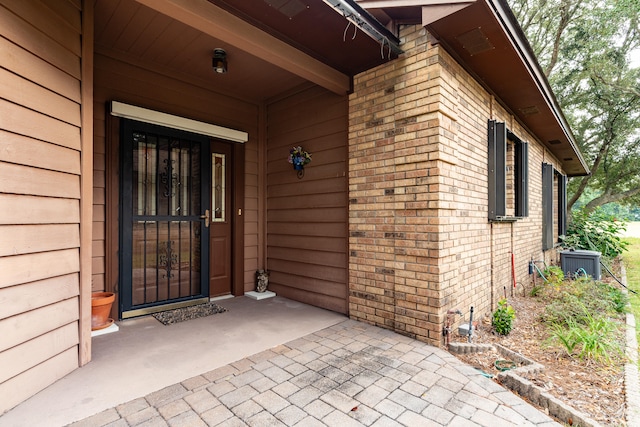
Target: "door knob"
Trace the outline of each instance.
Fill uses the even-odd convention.
[[[207,227],[208,228],[210,224],[210,213],[209,209],[206,209],[204,214],[200,216],[200,219],[204,219],[205,221],[205,227]]]

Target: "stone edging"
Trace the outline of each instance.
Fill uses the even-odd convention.
[[[629,359],[624,368],[625,399],[626,403],[626,419],[628,427],[640,427],[640,377],[638,369],[638,345],[636,335],[636,324],[634,315],[631,313],[627,313],[626,318],[626,354]]]
[[[586,427],[597,427],[601,425],[591,419],[585,414],[571,407],[545,391],[545,390],[518,374],[542,372],[544,366],[527,358],[521,354],[510,350],[501,345],[464,343],[449,343],[449,352],[456,354],[482,352],[493,349],[505,357],[522,364],[520,367],[499,373],[496,378],[499,383],[520,395],[525,397],[535,404],[543,408],[550,414],[563,422]]]
[[[626,353],[628,360],[624,368],[625,401],[626,405],[626,417],[627,427],[640,427],[640,377],[638,369],[638,344],[636,334],[636,325],[635,316],[629,312],[626,316]],[[621,278],[623,282],[628,284],[625,265],[621,263]]]

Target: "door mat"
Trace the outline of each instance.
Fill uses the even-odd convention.
[[[152,314],[152,316],[165,325],[169,325],[179,323],[188,320],[209,316],[215,314],[226,312],[227,309],[211,302],[202,304],[165,311]]]

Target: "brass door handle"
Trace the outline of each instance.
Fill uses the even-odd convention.
[[[207,227],[208,228],[210,224],[210,213],[209,209],[206,209],[204,215],[201,215],[200,218],[205,220],[205,227]]]

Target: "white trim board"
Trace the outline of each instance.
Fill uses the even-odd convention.
[[[111,115],[124,118],[186,131],[239,143],[244,143],[248,141],[248,133],[216,125],[156,111],[123,103],[116,101],[111,101]]]

